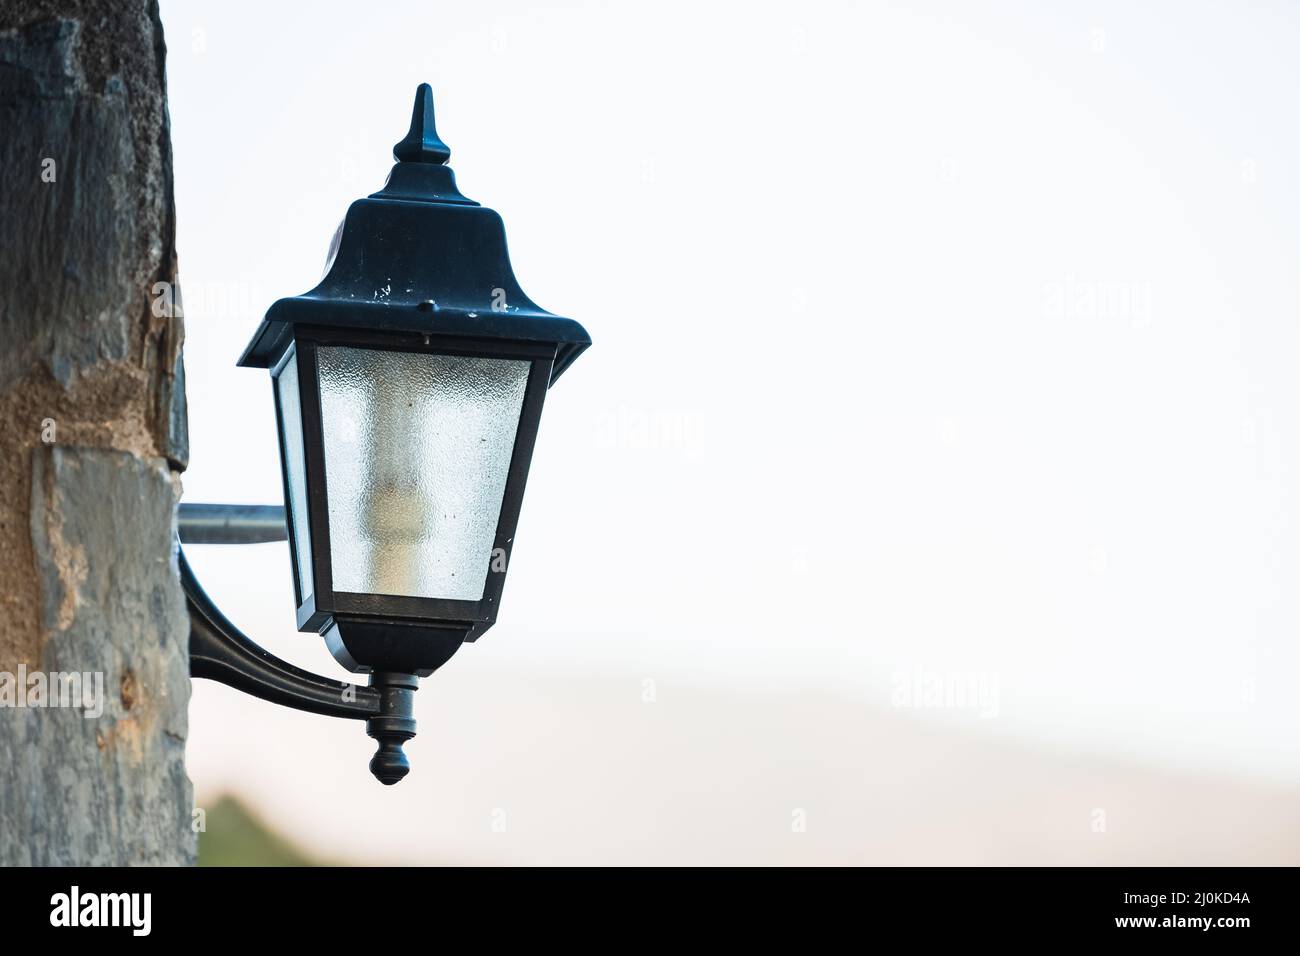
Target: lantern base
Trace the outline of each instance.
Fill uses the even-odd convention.
[[[358,618],[335,615],[323,634],[328,648],[339,663],[353,673],[371,673],[392,672],[427,677],[444,664],[460,648],[471,629],[471,624],[426,625],[378,618]]]

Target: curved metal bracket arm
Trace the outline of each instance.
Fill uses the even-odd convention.
[[[271,654],[246,636],[221,613],[197,581],[178,541],[178,563],[191,621],[190,642],[190,672],[192,677],[214,680],[270,702],[321,715],[358,719],[367,719],[380,716],[382,708],[381,689],[329,680],[296,667]]]
[[[419,678],[410,673],[372,672],[370,687],[332,681],[294,666],[274,656],[245,635],[222,614],[197,581],[187,561],[181,542],[230,544],[285,540],[286,532],[282,507],[196,504],[181,504],[178,515],[177,554],[180,577],[191,621],[189,644],[191,677],[211,679],[270,702],[321,715],[366,720],[367,733],[379,746],[369,765],[373,775],[387,786],[400,781],[410,769],[401,745],[417,734],[413,705]]]

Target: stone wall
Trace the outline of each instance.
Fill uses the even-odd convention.
[[[193,862],[192,795],[183,765],[188,697],[187,619],[172,547],[175,506],[187,453],[181,345],[184,331],[175,296],[174,207],[162,29],[154,0],[3,0],[0,11],[0,465],[0,864],[181,864]],[[88,674],[79,706],[31,706],[32,672]]]

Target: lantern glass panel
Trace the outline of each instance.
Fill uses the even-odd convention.
[[[509,359],[322,345],[316,350],[318,371],[333,586],[335,591],[474,601],[483,597],[531,363]]]
[[[293,535],[300,604],[313,594],[312,556],[309,521],[307,507],[306,473],[297,356],[291,353],[276,380],[276,386],[281,429],[282,452],[286,473],[286,493]]]

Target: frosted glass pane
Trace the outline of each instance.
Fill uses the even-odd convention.
[[[528,361],[319,346],[318,360],[334,590],[474,601],[482,599],[530,366]]]
[[[288,474],[289,507],[292,521],[299,585],[303,601],[313,593],[313,582],[310,563],[311,549],[310,531],[307,506],[304,447],[296,353],[291,355],[276,382],[283,431],[282,449]]]

